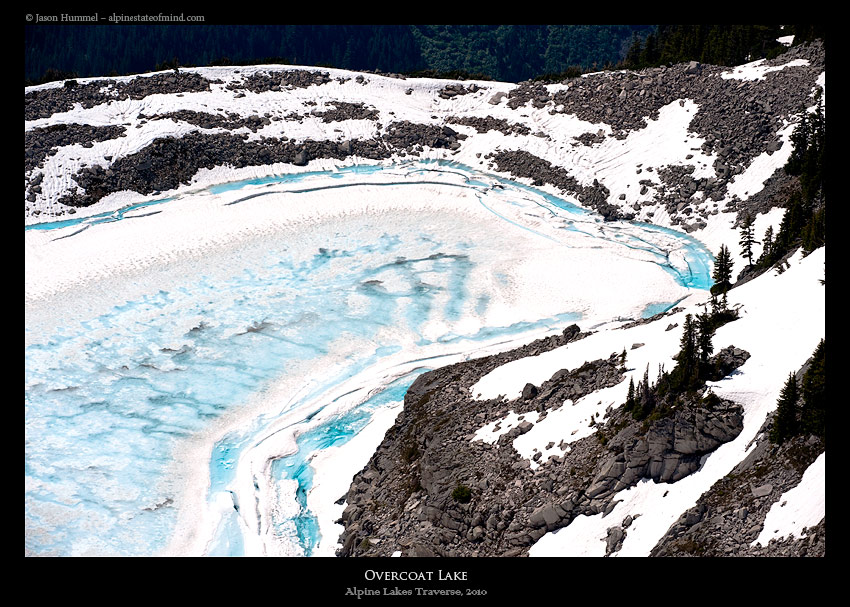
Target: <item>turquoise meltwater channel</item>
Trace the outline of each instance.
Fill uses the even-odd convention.
[[[242,458],[264,441],[274,423],[293,431],[291,448],[271,461],[270,477],[282,490],[281,505],[266,522],[268,536],[287,545],[286,554],[310,556],[323,538],[308,496],[315,481],[311,458],[323,450],[344,445],[365,428],[376,411],[398,404],[417,375],[444,362],[443,354],[474,353],[478,347],[536,331],[557,330],[582,317],[572,309],[560,310],[546,317],[466,330],[459,322],[469,309],[482,316],[493,302],[471,286],[482,259],[494,259],[503,245],[466,227],[435,221],[392,229],[361,218],[311,234],[310,244],[323,243],[307,252],[285,239],[269,238],[258,255],[234,258],[227,275],[199,274],[174,287],[157,289],[105,311],[60,326],[45,335],[36,326],[25,350],[25,531],[27,555],[155,555],[168,548],[181,514],[178,493],[185,479],[175,472],[175,455],[183,444],[203,434],[287,377],[305,378],[294,393],[218,436],[209,451],[207,502],[233,496],[226,509],[210,509],[217,518],[205,555],[239,556],[248,553],[244,513],[235,488]],[[571,218],[563,229],[592,232],[627,251],[639,251],[686,289],[708,289],[713,257],[695,238],[656,226],[611,221],[603,225],[578,206],[537,189],[453,163],[436,161],[388,165],[367,165],[233,182],[205,188],[212,194],[248,189],[251,193],[231,204],[266,194],[248,186],[277,186],[345,192],[347,177],[375,175],[374,188],[440,183],[470,191],[510,230],[536,231],[536,226],[520,224],[489,203],[489,191],[531,200],[554,217]],[[71,220],[26,226],[26,230],[64,230],[62,238],[85,239],[87,230],[102,222],[129,221],[128,211],[154,212],[177,198],[169,197],[132,205],[120,211]],[[390,361],[401,370],[370,386],[374,368]],[[352,384],[364,394],[342,408],[338,388]],[[677,302],[647,301],[644,317],[664,310]],[[402,178],[378,179],[386,172],[398,172]],[[493,260],[492,274],[498,282],[498,264]],[[436,347],[442,356],[427,356]]]

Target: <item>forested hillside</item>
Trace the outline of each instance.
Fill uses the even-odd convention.
[[[561,72],[572,66],[591,68],[618,64],[635,36],[647,37],[656,27],[648,25],[231,25],[132,25],[110,26],[68,25],[28,26],[25,31],[25,79],[30,83],[51,79],[130,74],[153,70],[158,67],[229,64],[283,63],[402,73],[429,70],[438,72],[461,71],[500,81],[520,81],[548,72]]]
[[[25,27],[25,85],[70,78],[134,74],[179,66],[240,65],[274,63],[321,66],[366,71],[461,77],[517,82],[542,76],[571,75],[608,68],[639,68],[694,60],[717,65],[736,65],[759,58],[771,58],[786,48],[777,38],[794,35],[794,44],[826,36],[824,25],[337,25],[134,25],[106,26],[45,24]]]
[[[786,50],[787,38],[784,42],[779,39],[793,36],[793,44],[799,44],[817,39],[826,40],[825,27],[821,25],[732,25],[659,25],[655,31],[643,36],[636,31],[622,66],[633,69],[692,61],[697,61],[708,64],[728,66],[738,65],[762,58],[773,58]]]

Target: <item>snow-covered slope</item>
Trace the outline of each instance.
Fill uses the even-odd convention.
[[[70,196],[82,186],[76,174],[84,167],[135,171],[135,183],[168,196],[206,184],[293,170],[294,154],[282,144],[370,142],[371,146],[326,147],[305,157],[329,158],[337,165],[397,157],[447,157],[475,168],[493,166],[492,154],[519,149],[564,170],[577,182],[571,189],[599,184],[608,190],[607,202],[634,216],[657,224],[691,226],[698,215],[716,231],[728,223],[729,215],[717,212],[756,195],[791,152],[787,141],[793,126],[822,73],[809,59],[787,58],[726,70],[701,66],[699,74],[682,69],[648,70],[638,75],[623,72],[588,75],[569,83],[542,85],[407,79],[326,69],[263,66],[240,68],[198,68],[133,77],[56,82],[26,89],[25,223],[113,209],[142,198],[111,175],[97,181],[101,191],[83,200]],[[222,154],[221,165],[214,168],[216,148],[210,147],[203,159],[181,158],[187,170],[179,175],[184,183],[173,190],[157,187],[170,181],[121,159],[151,160],[141,154],[160,138],[180,138],[191,133],[202,136],[198,145],[215,140],[210,135],[237,135],[247,144],[261,145],[266,162],[258,164],[247,147],[239,157]],[[682,186],[663,170],[679,166],[697,183],[681,196],[682,210],[658,204],[667,190]],[[747,138],[748,133],[718,131],[739,126],[733,123],[710,130],[701,122],[733,114],[737,107],[743,112],[735,119],[759,122],[760,136]],[[402,124],[451,129],[466,139],[411,136],[393,139],[392,134]],[[770,77],[771,101],[752,99],[763,94]],[[165,153],[161,145],[152,155]]]
[[[824,288],[820,283],[824,275],[824,250],[819,250],[802,260],[799,255],[790,261],[791,267],[781,275],[771,273],[729,292],[730,305],[739,309],[742,318],[719,329],[713,342],[718,350],[732,344],[749,352],[752,357],[729,378],[708,384],[716,395],[744,405],[744,431],[734,440],[719,447],[694,474],[673,484],[657,484],[647,480],[615,497],[622,502],[604,516],[581,517],[564,529],[543,537],[531,550],[531,556],[558,555],[604,555],[607,529],[621,524],[626,517],[634,518],[618,555],[646,557],[673,522],[718,480],[731,472],[757,441],[768,440],[758,433],[768,413],[775,409],[780,390],[789,374],[801,368],[825,334],[825,311]],[[699,313],[699,306],[689,306],[679,313],[630,329],[600,332],[571,345],[541,355],[534,371],[542,377],[563,368],[574,368],[583,362],[627,349],[628,377],[639,383],[645,369],[664,365],[669,369],[675,364],[670,355],[677,353],[680,331],[666,331],[670,323],[682,325],[685,313]],[[544,451],[545,445],[578,429],[575,439],[596,431],[586,423],[594,416],[604,415],[607,408],[625,403],[628,380],[603,393],[592,393],[566,410],[582,412],[566,423],[552,414],[513,443],[519,452],[529,458],[537,450]],[[824,515],[824,477],[820,475],[805,499],[820,515],[790,517],[773,521],[768,537],[800,534],[803,528],[815,525]],[[525,360],[498,368],[483,378],[477,388],[486,393],[519,394],[525,381],[536,382],[518,368]],[[640,349],[628,351],[632,343],[646,343]],[[780,503],[780,495],[772,496]]]
[[[608,276],[596,270],[593,254],[602,238],[618,241],[636,236],[598,219],[632,219],[685,234],[712,252],[729,245],[737,270],[746,265],[738,246],[738,222],[744,211],[754,215],[756,237],[783,218],[775,194],[788,182],[781,170],[791,152],[790,134],[817,88],[825,89],[822,47],[795,48],[786,56],[729,70],[698,65],[590,75],[563,83],[457,82],[290,66],[190,69],[131,77],[52,83],[25,90],[25,147],[26,296],[29,345],[47,339],[70,322],[162,289],[204,272],[206,260],[244,257],[283,231],[313,250],[338,218],[362,218],[362,240],[380,237],[380,222],[403,226],[405,217],[457,223],[457,231],[477,243],[497,234],[485,255],[505,257],[503,275],[495,265],[472,282],[480,314],[459,313],[428,321],[420,336],[432,341],[422,353],[446,364],[465,358],[448,338],[580,310],[586,338],[494,368],[476,382],[467,396],[482,401],[519,399],[526,384],[539,385],[558,371],[627,350],[627,378],[548,414],[511,444],[532,469],[594,431],[592,422],[624,403],[629,376],[638,381],[646,368],[672,367],[684,316],[702,311],[708,299],[704,286],[686,286],[625,266]],[[784,378],[801,367],[825,334],[823,248],[806,257],[794,256],[783,273],[770,272],[730,292],[729,303],[742,317],[717,331],[715,350],[734,344],[752,356],[735,374],[711,386],[715,393],[744,406],[744,432],[709,456],[697,473],[668,486],[645,482],[623,491],[612,511],[574,520],[568,527],[544,535],[529,549],[531,554],[605,555],[608,528],[631,522],[617,555],[644,555],[713,484],[728,475],[763,438],[758,433],[774,406]],[[326,503],[348,489],[346,478],[316,484],[314,496],[324,536],[339,535],[341,506]],[[236,495],[252,495],[258,475],[270,482],[255,491],[277,491],[266,467],[288,445],[258,448],[255,462],[238,474]],[[796,533],[818,521],[818,512],[795,504],[791,518],[772,513],[759,542]],[[369,453],[331,457],[329,451],[314,460],[316,470],[361,469]],[[549,194],[592,212],[590,220],[564,218],[551,211]],[[362,437],[358,449],[373,450],[394,417],[382,414]],[[661,303],[678,308],[652,321],[632,325],[646,305]],[[823,491],[823,473],[806,474],[807,491],[782,496],[788,502]],[[208,435],[200,448],[188,448],[190,465],[209,474],[210,463],[197,454],[210,446]],[[368,389],[347,379],[327,393],[337,398]],[[558,262],[542,241],[570,247],[577,256]],[[631,261],[641,264],[656,253],[627,241]],[[362,188],[335,199],[329,194],[341,178]],[[663,263],[676,270],[690,267],[678,247]],[[528,233],[500,243],[499,221]],[[491,423],[469,440],[495,441],[498,437]],[[454,285],[433,273],[422,274],[448,294]],[[535,188],[526,195],[519,186],[502,196],[506,179]],[[368,377],[388,383],[399,376],[385,369]],[[284,415],[256,444],[292,422]],[[428,161],[448,161],[427,182]],[[523,339],[551,333],[550,324],[523,333]],[[585,240],[563,240],[563,233],[576,226]],[[40,421],[31,420],[27,436],[37,441]],[[72,380],[57,379],[52,389],[74,389]],[[240,414],[246,419],[266,409],[252,405]],[[87,285],[83,304],[76,300],[78,285]],[[230,190],[221,183],[257,180]],[[509,416],[500,427],[506,432],[518,421]],[[415,194],[403,189],[405,181],[419,184]],[[257,553],[269,553],[268,545],[257,539]],[[260,524],[242,512],[245,527]],[[324,555],[337,547],[325,539]],[[554,284],[552,274],[570,279]],[[39,509],[39,521],[52,518]]]

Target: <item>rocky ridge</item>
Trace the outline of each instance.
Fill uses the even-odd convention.
[[[609,72],[573,80],[565,90],[550,93],[540,84],[524,86],[524,93],[516,97],[517,106],[530,102],[536,107],[552,106],[551,113],[572,114],[583,120],[610,126],[613,137],[623,139],[631,132],[642,128],[647,120],[657,119],[659,110],[670,103],[690,99],[700,107],[689,127],[689,131],[703,138],[702,151],[717,156],[713,166],[716,176],[694,179],[691,175],[696,167],[685,158],[683,164],[664,167],[638,167],[637,172],[657,170],[663,186],[655,193],[654,204],[664,208],[671,217],[671,223],[689,231],[705,227],[706,214],[711,212],[703,202],[724,200],[730,180],[745,170],[756,156],[776,152],[784,145],[777,135],[789,118],[811,101],[807,92],[811,87],[798,88],[802,79],[813,83],[824,67],[824,52],[821,44],[796,47],[776,59],[764,62],[766,66],[779,66],[794,62],[800,65],[766,73],[763,80],[747,81],[723,78],[726,68],[692,63],[633,71]],[[787,178],[779,171],[769,187],[751,195],[744,204],[731,200],[724,211],[762,212],[768,208],[777,190],[787,184]],[[598,144],[603,136],[588,136],[580,140],[585,145]],[[496,165],[504,170],[513,170],[497,161]],[[568,193],[575,190],[562,186]]]
[[[522,150],[493,152],[489,155],[498,171],[508,172],[517,177],[523,177],[532,180],[533,185],[551,184],[576,197],[582,205],[595,210],[607,220],[622,219],[634,219],[634,214],[623,214],[618,206],[609,202],[610,191],[596,180],[589,186],[583,185],[577,180],[564,168],[553,165],[547,161]]]
[[[216,82],[190,72],[157,73],[150,76],[116,80],[108,79],[90,81],[81,85],[75,80],[66,80],[62,87],[38,89],[25,94],[25,120],[35,120],[41,118],[47,118],[57,113],[70,110],[77,102],[86,108],[121,99],[141,99],[156,94],[180,94],[199,91],[210,91],[210,85]]]
[[[490,94],[485,86],[450,83],[433,92],[435,99],[453,106],[461,97],[485,95],[494,106],[504,103],[518,114],[516,122],[490,116],[433,115],[431,123],[387,119],[382,110],[351,101],[328,100],[326,110],[309,109],[316,102],[304,101],[305,112],[289,114],[285,119],[300,121],[309,116],[320,117],[325,124],[357,119],[375,122],[375,136],[339,141],[334,137],[318,141],[280,136],[245,139],[248,133],[261,134],[264,127],[283,117],[268,114],[251,116],[182,111],[156,116],[139,116],[139,120],[169,118],[198,127],[186,137],[159,137],[140,150],[92,167],[81,167],[72,178],[77,185],[57,198],[54,215],[91,205],[110,193],[127,190],[145,194],[185,185],[199,169],[215,166],[241,167],[285,163],[301,166],[317,158],[342,160],[352,156],[378,161],[397,156],[420,156],[428,150],[462,151],[466,135],[447,125],[454,124],[470,127],[479,133],[494,129],[516,139],[516,146],[492,151],[488,157],[493,169],[553,186],[610,219],[652,218],[657,210],[664,210],[671,224],[689,232],[703,228],[710,213],[764,211],[774,204],[775,193],[789,184],[781,170],[768,179],[762,191],[752,193],[743,201],[727,195],[730,181],[745,170],[758,155],[775,153],[783,144],[777,133],[811,102],[810,93],[824,66],[824,47],[818,43],[793,48],[765,65],[786,66],[766,73],[762,80],[738,80],[721,77],[728,69],[694,63],[629,72],[602,72],[558,83],[523,82],[506,93]],[[713,177],[693,177],[696,166],[687,157],[678,164],[658,167],[638,166],[634,170],[654,176],[642,181],[638,203],[598,182],[586,183],[576,177],[567,166],[559,166],[524,150],[523,137],[547,137],[524,124],[523,112],[530,107],[553,115],[568,114],[590,123],[607,125],[611,132],[583,133],[572,139],[574,146],[593,146],[643,128],[664,106],[689,99],[699,107],[688,129],[703,140],[701,151],[714,156]],[[177,71],[141,77],[86,82],[66,81],[63,86],[32,90],[25,94],[25,119],[36,120],[69,110],[77,104],[87,108],[124,99],[141,99],[156,94],[182,94],[210,91],[213,86],[221,86],[236,98],[250,94],[273,94],[346,82],[349,78],[332,78],[327,71],[290,69],[247,74],[240,80],[226,83],[190,72]],[[45,195],[36,187],[44,177],[38,165],[48,150],[73,144],[87,146],[106,137],[120,137],[124,133],[67,124],[76,133],[72,141],[58,138],[55,132],[38,127],[28,130],[26,138],[25,197],[28,204],[37,203]],[[161,155],[181,157],[177,165],[161,161]],[[354,80],[365,86],[369,82],[359,74]]]
[[[91,147],[93,142],[122,137],[126,135],[126,128],[122,126],[96,126],[76,124],[58,124],[46,127],[38,128],[25,132],[25,171],[29,171],[42,166],[45,159],[56,152],[60,147],[78,144],[84,147]],[[43,179],[43,174],[39,174]]]
[[[692,403],[666,417],[639,423],[618,409],[610,410],[605,420],[591,420],[597,434],[573,442],[568,435],[561,440],[562,455],[553,455],[544,461],[539,451],[533,456],[534,466],[517,452],[512,442],[557,408],[569,406],[584,395],[622,382],[624,370],[619,355],[590,362],[572,370],[563,369],[539,387],[528,384],[519,399],[474,400],[469,389],[483,375],[503,363],[544,352],[584,337],[575,324],[559,335],[504,353],[435,370],[421,375],[406,393],[404,409],[365,468],[354,477],[350,490],[342,499],[347,505],[339,522],[346,528],[340,539],[339,556],[389,556],[397,550],[406,556],[522,556],[546,533],[568,525],[576,516],[606,513],[614,507],[613,495],[645,478],[660,483],[673,483],[699,469],[703,456],[736,437],[744,426],[741,407],[731,402]],[[473,439],[477,430],[489,423],[503,423],[509,411],[520,415],[520,422],[491,443]],[[725,360],[725,370],[746,360],[747,354],[733,348],[717,356]]]
[[[757,439],[745,459],[701,496],[695,506],[685,511],[661,539],[652,551],[651,556],[768,556],[777,557],[798,556],[825,557],[825,518],[813,527],[804,529],[801,536],[770,540],[766,545],[754,544],[765,525],[767,515],[780,496],[798,485],[804,473],[825,450],[824,438],[813,435],[797,436],[778,446],[763,438],[769,435],[776,415],[771,412],[757,433]],[[795,374],[800,382],[809,363]]]
[[[803,537],[787,537],[779,540],[773,539],[766,545],[754,544],[765,525],[767,514],[779,496],[798,485],[804,472],[825,449],[823,440],[813,435],[794,438],[781,446],[776,446],[764,440],[759,442],[745,460],[701,496],[696,505],[683,513],[651,552],[651,556],[704,556],[708,557],[739,556],[800,556],[825,557],[825,519],[813,527],[803,530]],[[760,432],[769,431],[772,421],[771,414]]]

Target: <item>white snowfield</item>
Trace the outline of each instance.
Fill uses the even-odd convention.
[[[206,189],[213,184],[289,173],[328,172],[307,178],[310,186],[328,186],[343,167],[373,163],[356,157],[343,162],[317,159],[304,168],[283,164],[236,169],[225,167],[199,171],[188,186],[146,197],[128,191],[115,194],[70,216],[55,201],[77,186],[70,177],[83,166],[101,165],[136,152],[158,137],[206,131],[188,123],[140,118],[179,110],[280,118],[247,137],[289,137],[295,141],[369,139],[393,120],[443,125],[450,116],[499,118],[530,127],[531,135],[509,135],[448,123],[467,138],[457,152],[425,149],[417,160],[448,159],[486,173],[485,155],[497,150],[522,149],[569,170],[584,185],[598,179],[624,207],[642,202],[640,220],[654,210],[653,223],[670,228],[666,212],[649,204],[653,190],[641,196],[638,178],[659,180],[655,174],[636,175],[635,167],[679,163],[691,153],[696,177],[713,174],[714,157],[699,151],[702,140],[687,129],[699,107],[688,98],[662,108],[658,118],[621,141],[608,137],[598,146],[576,145],[575,138],[584,133],[610,132],[610,127],[528,106],[514,110],[490,99],[515,87],[511,83],[477,82],[481,90],[445,101],[436,94],[448,82],[430,79],[401,79],[369,74],[361,84],[352,72],[322,68],[332,79],[325,85],[235,96],[226,85],[250,74],[312,67],[261,66],[185,69],[220,81],[209,92],[151,96],[141,100],[119,100],[87,109],[79,106],[48,118],[25,122],[25,130],[63,123],[127,126],[127,137],[62,148],[44,161],[42,191],[25,213],[25,224],[116,212],[138,202],[171,197],[156,216],[141,208],[120,222],[25,232],[25,299],[29,342],[69,321],[155,289],[178,285],[209,265],[224,273],[228,256],[240,257],[273,235],[284,232],[315,250],[312,231],[331,230],[337,221],[361,221],[367,234],[373,223],[429,219],[438,228],[468,225],[479,243],[505,218],[527,231],[506,243],[493,242],[490,254],[505,254],[505,277],[476,275],[472,285],[483,294],[503,280],[486,317],[463,314],[457,324],[467,331],[553,315],[568,301],[584,314],[580,329],[595,331],[591,336],[544,354],[506,364],[483,377],[471,390],[474,398],[517,398],[527,382],[538,385],[557,371],[626,350],[628,374],[622,384],[567,403],[538,423],[535,415],[525,415],[535,426],[513,443],[523,457],[561,455],[561,447],[593,433],[592,420],[601,422],[608,408],[624,403],[629,379],[673,367],[685,314],[699,314],[708,300],[707,292],[682,288],[667,277],[645,270],[639,255],[611,275],[599,272],[609,257],[589,241],[571,240],[573,266],[551,259],[551,241],[560,238],[557,223],[530,195],[524,204],[457,191],[450,173],[438,177],[446,184],[415,187],[377,184],[406,178],[405,158],[391,158],[383,172],[352,178],[344,199],[328,190],[298,197],[278,183],[274,194],[228,205],[240,198],[265,191],[261,185],[215,194]],[[607,529],[629,516],[635,517],[618,556],[646,555],[681,513],[747,454],[766,415],[773,410],[784,379],[806,361],[825,334],[824,250],[794,256],[783,273],[770,272],[730,292],[729,305],[740,310],[740,319],[717,330],[714,351],[733,344],[752,356],[735,374],[710,386],[715,393],[745,406],[743,434],[707,457],[699,471],[673,485],[644,482],[615,496],[619,503],[607,517],[580,517],[566,528],[543,536],[531,550],[531,556],[603,556]],[[344,506],[336,503],[392,424],[399,404],[375,414],[370,425],[346,445],[325,449],[310,461],[315,473],[309,503],[319,522],[323,539],[313,554],[333,555],[341,527],[335,524]],[[225,511],[232,511],[233,502],[205,504],[210,445],[228,430],[225,422],[239,426],[271,405],[253,404],[185,447],[184,469],[186,513],[180,518],[183,534],[172,543],[169,553],[203,554]],[[788,493],[771,513],[759,542],[796,533],[823,518],[823,457],[805,475],[800,489]],[[274,490],[268,471],[269,461],[293,448],[295,435],[290,432],[281,444],[265,443],[239,471],[235,483],[247,503],[259,476],[263,500]],[[720,210],[733,195],[745,200],[789,157],[791,124],[781,134],[786,146],[757,160],[730,187],[729,199],[713,203]],[[735,256],[735,273],[743,267],[733,213],[709,214],[708,227],[692,235],[714,253],[725,243]],[[379,112],[379,119],[326,123],[309,112],[332,109],[337,101],[360,103]],[[680,312],[625,330],[623,318],[636,318],[645,304],[679,300]],[[399,376],[388,367],[336,387],[335,396]],[[245,542],[245,554],[275,554],[269,529]],[[776,209],[755,219],[758,240],[769,225],[776,231],[783,215]],[[760,78],[765,70],[758,62],[729,71],[723,78]],[[427,351],[447,363],[469,357],[450,345]],[[497,440],[493,424],[480,429],[474,440]],[[435,320],[423,330],[426,337],[446,330],[443,321]],[[269,397],[273,409],[288,396],[283,388]],[[560,285],[546,280],[555,270],[571,278]],[[252,534],[253,515],[243,513],[243,533]],[[520,421],[510,414],[501,425],[502,433]],[[526,341],[552,332],[547,328],[521,336]],[[294,112],[304,115],[300,122],[283,118]],[[602,228],[590,221],[582,226],[589,232]],[[257,508],[286,508],[280,503]],[[496,348],[489,342],[479,353]],[[559,194],[545,185],[538,190]]]

